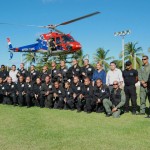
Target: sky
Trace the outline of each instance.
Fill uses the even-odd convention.
[[[148,55],[148,49],[150,46],[150,20],[149,16],[150,12],[150,0],[1,0],[0,11],[0,22],[12,23],[17,24],[29,24],[40,25],[57,24],[91,13],[96,11],[100,11],[101,13],[92,17],[88,18],[63,26],[57,28],[65,33],[71,33],[75,40],[79,41],[82,45],[84,55],[88,54],[92,63],[94,61],[92,56],[96,53],[96,49],[100,47],[110,51],[108,56],[114,56],[117,60],[122,49],[121,42],[121,37],[117,36],[117,37],[114,36],[114,32],[130,29],[132,34],[125,36],[125,43],[130,42],[138,42],[137,47],[143,47],[143,53]],[[35,27],[30,27],[10,25],[6,25],[0,24],[0,65],[3,64],[11,66],[13,64],[19,65],[21,61],[21,53],[14,53],[14,56],[12,60],[9,60],[9,54],[6,39],[9,36],[14,47],[35,43],[40,34],[49,32],[48,30]]]

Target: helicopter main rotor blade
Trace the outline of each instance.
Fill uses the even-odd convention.
[[[44,26],[31,25],[20,24],[10,23],[0,22],[0,24],[7,25],[20,26],[25,26],[32,27],[36,27],[45,28],[43,27],[47,28]]]
[[[57,25],[54,26],[56,27],[62,25],[70,24],[70,23],[78,21],[82,19],[86,19],[85,18],[93,16],[100,13],[100,12],[97,11],[97,12],[92,13],[78,18],[68,21],[61,23]]]

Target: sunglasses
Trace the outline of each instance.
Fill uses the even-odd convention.
[[[119,85],[117,84],[112,84],[115,85]]]
[[[143,60],[147,60],[146,57],[145,59],[141,59]]]

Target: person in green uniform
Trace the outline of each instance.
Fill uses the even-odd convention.
[[[107,114],[106,113],[106,117],[110,117],[111,115],[115,118],[119,118],[121,114],[122,110],[122,108],[125,104],[125,102],[126,100],[124,91],[120,88],[119,89],[119,85],[118,81],[114,81],[113,84],[113,88],[110,95],[110,100],[106,99],[103,100],[103,105],[105,109]]]
[[[47,45],[48,43],[48,49],[47,53],[49,57],[50,55],[51,53],[52,55],[52,51],[56,50],[56,45],[57,47],[56,43],[55,43],[53,38],[51,38],[49,39]]]
[[[138,78],[140,82],[140,112],[136,115],[145,115],[146,101],[147,96],[148,98],[150,103],[150,97],[148,97],[147,83],[150,72],[150,66],[149,62],[148,58],[149,60],[148,55],[147,57],[146,55],[142,57],[142,61],[143,63],[142,67],[138,70]]]
[[[148,96],[149,100],[150,98],[150,73],[149,76],[147,83]],[[150,106],[149,108],[149,112],[147,116],[144,118],[150,118]]]

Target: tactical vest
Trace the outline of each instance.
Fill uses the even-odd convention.
[[[116,92],[116,94],[114,88],[111,92],[111,94],[110,99],[113,105],[117,106],[121,101],[121,91],[123,91],[119,88]]]

